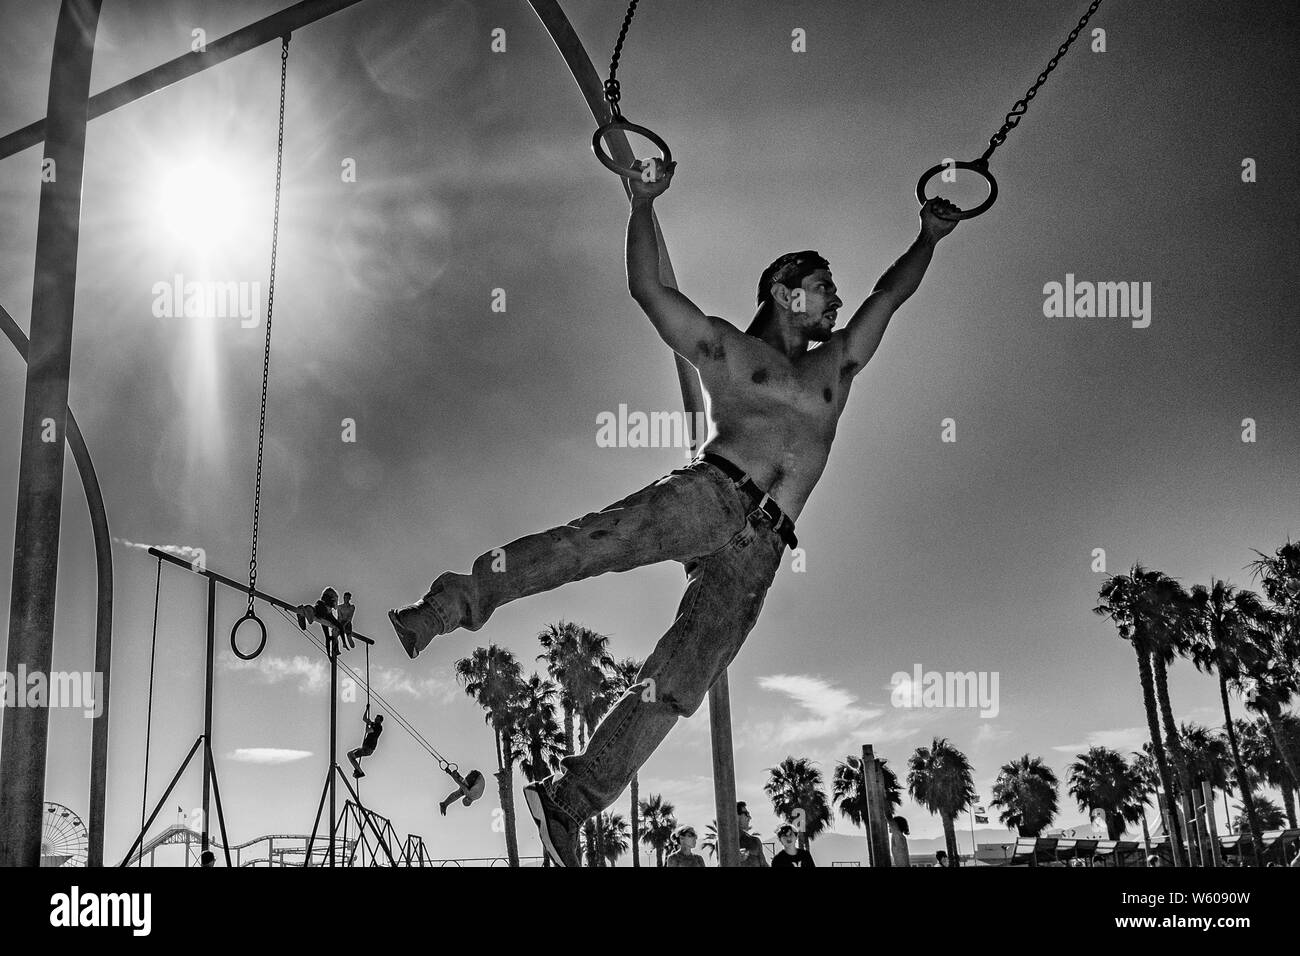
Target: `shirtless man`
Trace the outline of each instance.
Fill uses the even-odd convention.
[[[502,604],[576,580],[668,560],[685,564],[687,587],[676,617],[629,688],[595,730],[583,753],[562,760],[563,771],[523,791],[547,853],[560,866],[576,866],[579,823],[612,804],[680,717],[692,715],[753,628],[786,546],[795,548],[794,524],[822,473],[853,380],[876,352],[891,316],[918,288],[939,241],[956,227],[955,206],[934,198],[921,209],[919,234],[841,331],[833,331],[841,302],[827,262],[813,251],[783,255],[764,271],[758,285],[758,311],[745,333],[720,317],[705,315],[688,297],[660,282],[652,203],[671,184],[671,167],[651,182],[631,181],[633,197],[625,250],[630,293],[666,343],[695,367],[709,401],[709,436],[698,459],[611,506],[548,531],[523,537],[476,559],[469,574],[443,573],[419,602],[388,613],[407,654],[414,659],[434,638],[462,627],[477,631]]]

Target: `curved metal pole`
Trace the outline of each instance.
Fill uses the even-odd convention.
[[[36,245],[30,351],[26,378],[19,472],[7,658],[8,672],[49,673],[52,657],[65,441],[42,440],[51,423],[60,439],[65,439],[83,168],[90,75],[101,0],[63,0],[56,26],[47,108],[46,157],[54,163],[54,178],[41,184]],[[48,741],[49,707],[8,708],[0,741],[0,865],[39,866]]]
[[[739,827],[736,812],[735,777],[727,674],[725,669],[710,690],[709,699],[719,865],[726,867],[739,865]],[[603,93],[603,84],[581,42],[556,0],[528,0],[557,46],[586,101],[598,127],[612,118]],[[703,396],[698,374],[686,360],[673,353],[686,414],[691,453],[695,452],[702,438],[696,431],[703,409]],[[606,137],[612,158],[618,165],[629,166],[635,157],[622,130],[614,130]],[[654,221],[659,250],[659,270],[661,284],[676,289],[676,281],[657,217]],[[618,177],[630,202],[631,194],[628,180]]]
[[[99,715],[93,718],[90,793],[88,820],[88,867],[103,866],[103,851],[109,722],[108,713],[112,643],[113,584],[114,580],[111,536],[102,492],[88,447],[73,413],[69,408],[67,417],[66,440],[81,479],[87,502],[95,550],[97,581],[95,671],[102,675],[101,699],[96,702]],[[6,310],[0,305],[0,327],[26,363],[30,343],[21,328]]]

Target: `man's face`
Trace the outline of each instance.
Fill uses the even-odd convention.
[[[738,819],[739,825],[742,830],[748,830],[750,825],[751,819],[750,814],[746,811],[741,811],[738,815]]]
[[[794,834],[790,833],[785,833],[780,836],[780,841],[784,849],[792,851],[795,847],[797,840]]]
[[[842,300],[838,297],[836,287],[829,270],[818,269],[803,279],[801,286],[803,296],[802,311],[794,307],[799,303],[792,295],[792,312],[806,331],[810,341],[826,341],[831,336]]]

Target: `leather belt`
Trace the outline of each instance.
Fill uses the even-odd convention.
[[[791,550],[797,548],[798,542],[794,530],[794,523],[782,510],[777,503],[742,470],[727,459],[712,453],[705,453],[700,456],[700,460],[719,469],[734,483],[739,490],[749,498],[753,506],[747,518],[759,513],[767,518],[772,528]]]

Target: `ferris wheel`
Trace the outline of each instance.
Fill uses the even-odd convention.
[[[87,831],[81,819],[72,811],[59,803],[45,803],[41,840],[41,867],[85,867],[87,863]]]

